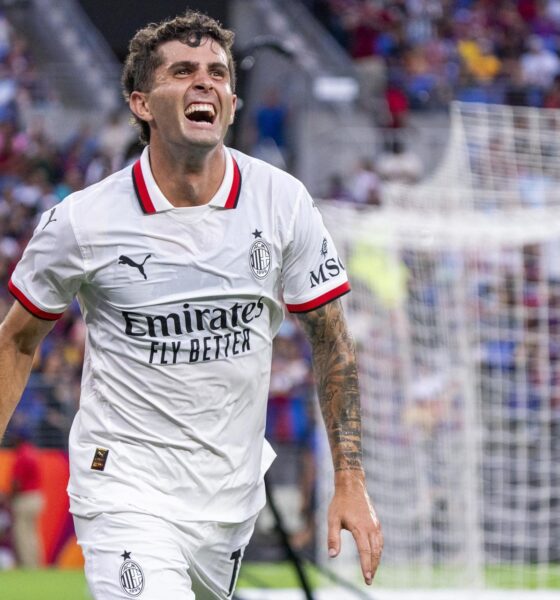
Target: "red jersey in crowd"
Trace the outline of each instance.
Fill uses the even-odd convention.
[[[15,459],[12,471],[12,485],[15,493],[22,493],[26,492],[37,491],[41,489],[40,471],[39,462],[39,456],[37,448],[28,442],[23,442],[15,449]]]

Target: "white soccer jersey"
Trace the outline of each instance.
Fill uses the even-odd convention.
[[[350,290],[346,273],[318,211],[303,185],[288,174],[238,152],[227,149],[225,180],[208,205],[177,209],[166,200],[152,176],[148,148],[135,164],[72,196],[44,214],[9,283],[11,292],[30,312],[43,319],[58,319],[76,294],[88,329],[80,405],[70,433],[71,474],[68,488],[73,512],[86,517],[91,511],[137,510],[176,519],[242,522],[265,505],[263,477],[275,454],[263,438],[273,339],[283,318],[282,300],[292,313],[313,310]]]

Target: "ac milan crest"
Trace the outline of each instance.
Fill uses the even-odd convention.
[[[269,273],[271,265],[271,253],[267,244],[261,239],[257,239],[251,246],[249,256],[249,262],[252,273],[258,279],[264,279]]]
[[[120,569],[120,581],[122,589],[131,597],[137,597],[142,593],[145,581],[143,571],[136,561],[130,560],[130,552],[125,551],[122,556],[124,557],[124,561]]]

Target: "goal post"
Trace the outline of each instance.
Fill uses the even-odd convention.
[[[320,209],[346,264],[354,291],[343,300],[357,347],[363,410],[363,450],[369,490],[384,527],[385,547],[379,585],[415,588],[446,587],[459,589],[560,587],[560,111],[455,103],[452,108],[449,146],[440,168],[430,179],[415,186],[395,186],[384,191],[382,209],[357,210],[346,205],[323,202]],[[326,514],[332,482],[329,452],[324,439],[318,450],[320,480],[318,517],[319,550],[325,563]],[[347,576],[356,572],[357,558],[349,538],[339,567]]]

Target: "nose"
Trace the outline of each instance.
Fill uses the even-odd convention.
[[[212,79],[209,74],[205,71],[201,69],[197,72],[197,76],[195,80],[194,85],[195,89],[207,91],[213,88],[213,83]]]

